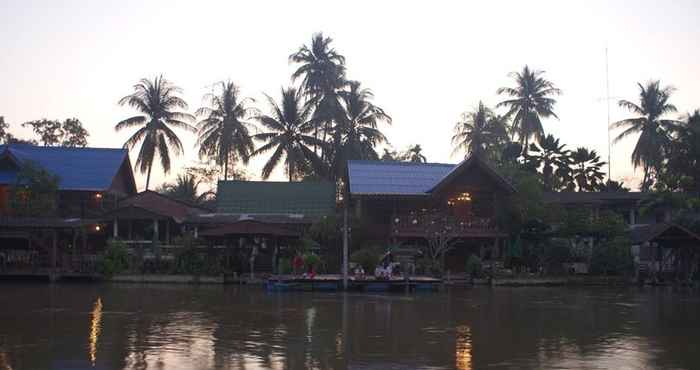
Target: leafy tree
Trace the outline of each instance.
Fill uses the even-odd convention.
[[[603,182],[605,175],[601,170],[602,166],[605,165],[595,150],[589,150],[579,146],[571,155],[572,175],[578,187],[578,191],[597,191],[603,186]]]
[[[616,143],[631,135],[639,134],[631,159],[633,166],[644,168],[644,175],[641,188],[642,191],[648,191],[652,183],[652,172],[659,173],[664,160],[665,151],[669,148],[670,139],[669,131],[678,125],[680,121],[663,118],[667,114],[677,112],[677,108],[668,102],[674,90],[671,86],[661,87],[660,81],[651,81],[644,85],[638,83],[639,91],[639,104],[626,100],[619,100],[619,106],[633,112],[637,117],[628,118],[611,124],[611,128],[621,128],[625,129],[613,140]]]
[[[63,121],[43,119],[26,122],[21,125],[24,127],[31,127],[36,135],[38,135],[42,145],[47,146],[82,147],[87,146],[87,139],[90,135],[77,118],[70,118]]]
[[[672,144],[667,152],[667,163],[664,167],[659,175],[658,181],[663,183],[664,187],[670,190],[685,191],[700,195],[700,110],[696,110],[693,114],[689,114],[681,124],[676,126],[673,131]]]
[[[271,113],[267,115],[260,115],[256,118],[267,131],[252,136],[257,140],[265,143],[255,151],[253,155],[259,155],[267,152],[274,151],[264,166],[262,172],[262,178],[266,180],[284,157],[285,170],[290,182],[300,178],[309,173],[311,169],[318,169],[321,165],[320,160],[311,148],[318,146],[323,147],[325,143],[313,136],[315,128],[314,124],[310,117],[311,113],[309,107],[303,104],[301,94],[294,88],[282,89],[280,106],[271,97],[267,96]]]
[[[605,182],[605,184],[601,187],[600,191],[609,192],[628,192],[631,190],[625,186],[623,181],[617,182],[619,181],[609,180]]]
[[[61,146],[68,147],[87,147],[87,139],[89,135],[88,131],[84,128],[81,122],[76,118],[70,118],[63,121],[61,128],[63,134],[61,140]]]
[[[38,164],[33,162],[25,162],[17,175],[15,184],[10,190],[10,204],[14,215],[19,216],[28,216],[32,217],[52,215],[56,209],[56,203],[59,181],[59,177],[50,173]]]
[[[507,96],[507,99],[499,103],[496,107],[506,107],[508,111],[506,116],[512,119],[511,132],[514,138],[516,134],[519,140],[527,149],[530,139],[534,137],[538,141],[544,138],[544,131],[541,120],[543,118],[553,117],[558,118],[554,111],[556,101],[553,97],[561,94],[561,90],[555,87],[553,83],[542,77],[545,71],[531,70],[526,64],[520,72],[512,72],[509,76],[515,80],[515,87],[502,87],[497,90],[498,94]]]
[[[302,79],[301,84],[304,94],[309,98],[308,105],[314,108],[313,119],[317,126],[313,133],[315,137],[325,142],[327,135],[331,134],[333,124],[342,113],[340,98],[340,91],[347,86],[346,76],[345,57],[331,47],[332,39],[316,32],[312,37],[310,46],[304,45],[289,57],[289,62],[299,65],[292,75],[292,80]],[[316,145],[313,152],[317,152],[321,147]],[[325,150],[321,156],[324,160],[327,155]],[[335,148],[325,148],[330,151]]]
[[[14,144],[31,145],[35,145],[35,146],[39,144],[36,140],[32,139],[23,139],[14,137],[11,133],[7,133],[5,137],[5,143],[8,144]]]
[[[410,146],[403,152],[399,155],[399,159],[402,161],[416,163],[427,163],[427,158],[422,153],[422,148],[419,144],[415,144]]]
[[[9,124],[5,122],[4,116],[0,116],[0,141],[3,143],[7,143],[7,141],[9,134],[8,130],[9,128]]]
[[[218,83],[221,91],[217,94],[209,94],[205,95],[206,106],[200,108],[196,111],[196,115],[205,117],[197,125],[199,133],[198,141],[200,158],[214,158],[216,164],[223,168],[224,180],[228,180],[229,162],[239,159],[245,164],[254,151],[254,147],[249,130],[250,124],[247,120],[256,115],[256,110],[248,105],[253,99],[241,98],[239,88],[231,81]]]
[[[174,183],[168,183],[164,184],[156,190],[157,192],[193,205],[202,203],[205,200],[207,193],[200,195],[198,189],[202,181],[195,175],[191,173],[185,173],[177,176]]]
[[[472,111],[463,113],[460,119],[455,126],[455,133],[452,138],[452,143],[454,147],[453,155],[459,151],[464,151],[466,156],[477,154],[489,157],[493,157],[500,144],[507,141],[507,130],[504,118],[496,115],[479,100],[477,108]]]
[[[183,153],[182,143],[170,126],[190,131],[196,131],[188,122],[194,121],[194,117],[187,113],[179,111],[188,107],[186,102],[179,96],[183,91],[161,76],[156,76],[153,80],[143,79],[134,86],[134,92],[119,100],[119,104],[123,106],[127,105],[139,111],[141,114],[120,121],[115,127],[117,131],[138,126],[138,130],[124,143],[124,148],[133,149],[138,143],[142,143],[135,165],[141,173],[147,172],[146,191],[149,187],[152,167],[155,158],[159,157],[164,173],[169,173],[171,166],[171,150],[176,156]]]
[[[22,127],[31,127],[35,134],[39,136],[39,139],[43,146],[56,146],[60,144],[63,136],[62,125],[60,121],[56,120],[41,119],[39,120],[30,121],[22,123]]]

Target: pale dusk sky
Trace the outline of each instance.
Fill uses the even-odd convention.
[[[192,112],[201,105],[202,97],[216,81],[231,79],[240,86],[244,95],[256,98],[260,109],[267,109],[262,92],[278,98],[280,87],[290,85],[288,56],[320,31],[334,39],[333,46],[347,58],[348,76],[374,91],[376,103],[393,116],[394,125],[381,127],[397,150],[420,143],[429,161],[454,163],[462,159],[451,155],[450,137],[460,113],[475,107],[480,99],[490,106],[500,101],[495,89],[513,84],[507,74],[528,65],[546,72],[545,76],[563,90],[555,109],[561,120],[546,120],[545,133],[552,133],[571,149],[581,145],[595,149],[607,160],[607,120],[605,96],[605,47],[609,50],[611,121],[630,116],[616,105],[618,98],[637,100],[637,82],[658,79],[677,88],[671,100],[682,114],[700,108],[700,1],[483,1],[477,2],[337,1],[76,1],[0,0],[0,110],[14,135],[26,138],[33,135],[19,124],[38,118],[63,119],[77,116],[90,132],[89,146],[120,147],[131,132],[114,133],[114,123],[135,113],[116,104],[119,98],[132,92],[132,86],[141,78],[161,74],[182,88]],[[613,177],[635,187],[642,170],[634,172],[629,159],[635,138],[612,147]],[[179,131],[186,153],[172,164],[171,180],[183,166],[197,160],[194,135]],[[247,169],[254,179],[258,178],[264,158],[253,160]],[[158,185],[165,177],[155,164],[153,184]],[[137,175],[137,183],[142,189],[146,177]],[[272,179],[285,180],[281,170]]]

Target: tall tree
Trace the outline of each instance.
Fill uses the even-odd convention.
[[[385,136],[378,128],[380,122],[391,124],[392,119],[383,109],[373,104],[372,100],[374,95],[370,89],[364,88],[356,81],[350,81],[348,85],[348,90],[342,91],[341,96],[343,104],[343,115],[339,117],[336,125],[333,130],[333,143],[332,172],[337,180],[342,174],[348,160],[359,159],[380,159],[374,147],[387,141]]]
[[[452,143],[454,147],[453,154],[455,154],[459,151],[465,151],[465,156],[476,155],[490,156],[495,153],[496,148],[507,139],[507,130],[503,118],[494,114],[492,110],[479,101],[477,108],[475,110],[463,113],[460,120],[456,124],[454,129],[455,133],[452,138]]]
[[[638,83],[639,91],[639,104],[626,100],[619,100],[619,106],[633,112],[637,116],[612,123],[611,127],[625,129],[614,139],[616,143],[631,135],[640,134],[631,156],[632,164],[636,167],[643,167],[644,175],[641,187],[642,191],[648,191],[652,182],[652,172],[658,173],[663,162],[665,153],[670,142],[669,131],[681,122],[663,117],[667,114],[677,112],[677,108],[668,102],[674,90],[673,86],[661,87],[659,81],[651,81],[644,85]]]
[[[209,94],[205,95],[206,106],[200,108],[196,111],[196,115],[204,117],[197,125],[199,134],[198,142],[199,148],[199,157],[213,158],[218,165],[223,168],[224,180],[228,179],[230,161],[240,160],[246,164],[254,150],[254,145],[249,132],[250,123],[246,120],[253,118],[257,111],[248,105],[253,101],[249,98],[241,98],[239,88],[231,81],[219,83],[220,90],[218,94]]]
[[[504,95],[508,98],[500,103],[496,107],[506,107],[508,111],[506,116],[512,119],[511,133],[514,138],[517,133],[519,141],[527,148],[531,137],[538,141],[544,138],[544,130],[542,124],[542,118],[554,117],[558,119],[554,111],[556,101],[553,97],[561,94],[561,90],[556,88],[554,84],[543,77],[544,71],[532,70],[526,65],[520,72],[513,72],[508,75],[515,80],[515,87],[502,87],[497,90],[497,94]]]
[[[151,80],[143,79],[133,87],[135,91],[119,100],[119,104],[123,106],[129,106],[140,112],[141,114],[125,119],[116,124],[115,130],[138,127],[137,131],[125,142],[124,147],[132,150],[138,143],[142,144],[137,158],[136,165],[141,173],[147,172],[146,191],[149,187],[152,168],[154,159],[159,156],[164,173],[169,173],[171,166],[170,150],[177,156],[183,153],[182,143],[171,127],[180,128],[194,133],[195,128],[188,123],[195,121],[194,116],[179,110],[187,110],[188,104],[180,97],[182,90],[160,75]]]
[[[254,156],[273,150],[272,154],[262,169],[262,178],[266,180],[284,157],[285,170],[290,182],[310,172],[309,170],[321,165],[317,156],[311,148],[313,146],[323,146],[324,142],[313,136],[315,127],[311,117],[310,107],[304,105],[300,92],[294,88],[282,89],[281,96],[281,105],[277,104],[271,97],[267,96],[271,113],[267,115],[259,115],[258,120],[267,131],[254,135],[255,139],[265,143],[255,151]]]
[[[578,187],[578,191],[596,191],[604,187],[604,180],[605,174],[601,170],[602,166],[605,165],[595,150],[590,150],[580,147],[571,153],[572,175]]]
[[[299,65],[292,75],[292,80],[302,79],[301,86],[308,99],[308,104],[314,108],[313,121],[318,125],[314,132],[314,136],[325,142],[337,117],[341,114],[340,99],[339,92],[347,85],[346,78],[345,57],[331,47],[332,39],[316,32],[312,37],[311,44],[300,47],[298,51],[289,56],[289,62]],[[320,147],[316,145],[313,150],[317,152]],[[323,151],[322,158],[326,158],[327,154]]]

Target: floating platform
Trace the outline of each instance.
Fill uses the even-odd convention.
[[[355,290],[371,292],[387,292],[394,291],[398,292],[413,291],[427,291],[438,290],[443,280],[425,276],[415,276],[408,278],[398,277],[394,277],[390,279],[378,279],[374,277],[370,277],[358,278],[353,276],[348,278],[348,290]],[[343,286],[342,275],[318,275],[312,278],[296,275],[276,275],[271,277],[267,280],[266,287],[269,291],[335,291],[342,290]]]

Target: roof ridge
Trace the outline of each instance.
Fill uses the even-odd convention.
[[[413,165],[418,166],[448,166],[453,167],[458,165],[456,164],[443,163],[435,162],[412,162],[400,161],[390,160],[392,161],[384,160],[349,160],[348,164],[358,163],[356,164],[375,164],[398,165],[404,165],[409,166]]]
[[[57,149],[66,150],[99,150],[122,151],[128,151],[128,149],[123,147],[119,148],[95,147],[79,147],[57,146],[47,146],[37,145],[18,143],[12,143],[8,144],[4,144],[0,145],[0,147],[6,147],[7,149],[20,148],[35,148],[43,150],[59,150]]]

